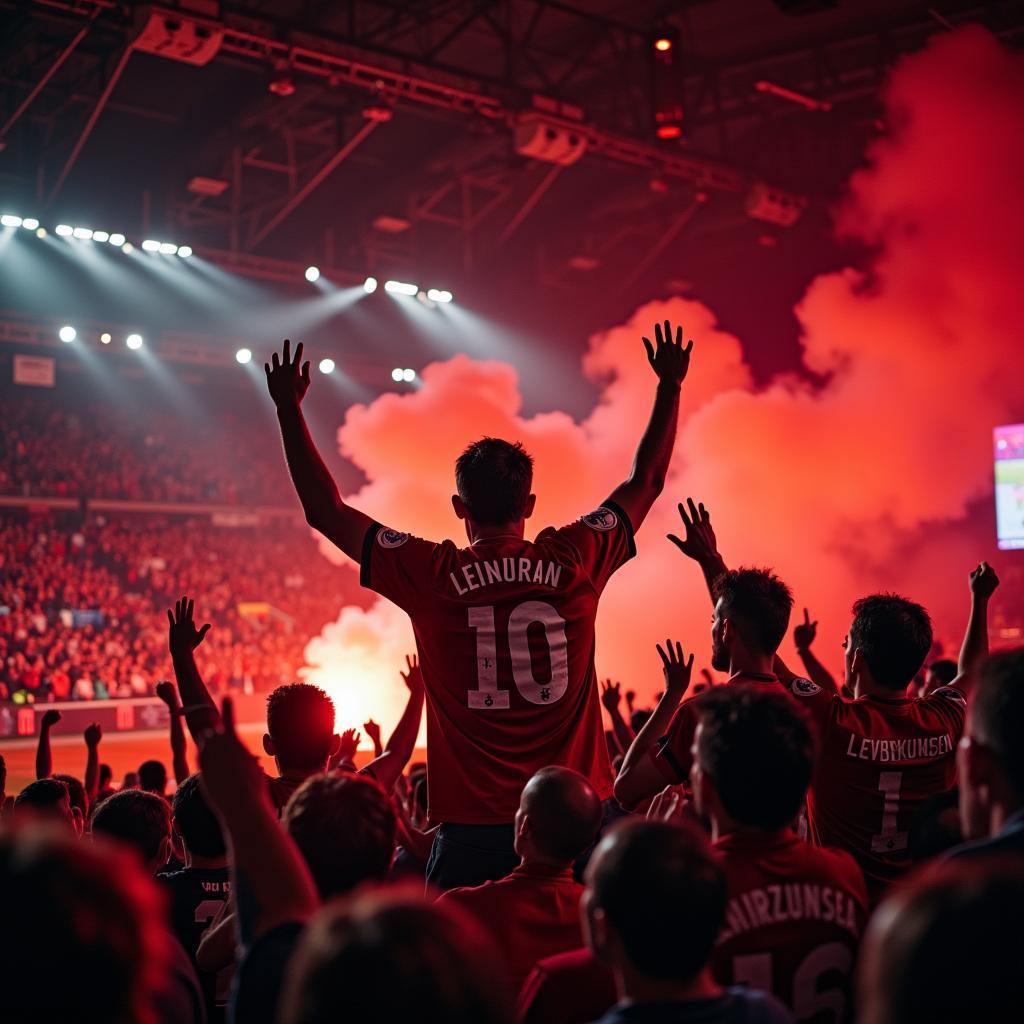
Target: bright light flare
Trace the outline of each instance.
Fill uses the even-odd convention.
[[[319,268],[315,266],[310,266],[306,268],[304,276],[308,282],[315,282],[320,278],[321,274]]]
[[[371,294],[377,290],[378,282],[376,278],[372,276],[368,276],[364,281],[363,286],[364,293]]]
[[[81,227],[75,227],[73,230],[73,238],[84,240],[91,240],[93,237],[93,233],[92,229]]]
[[[672,40],[664,36],[660,36],[654,42],[654,49],[659,52],[667,52],[671,50],[673,45]]]
[[[141,348],[143,344],[143,340],[142,336],[136,333],[127,335],[126,342],[127,347],[132,350],[137,350]]]
[[[159,241],[151,239],[147,239],[142,242],[143,251],[158,253],[161,248],[161,244]]]
[[[177,256],[184,258],[192,257],[193,252],[192,247],[185,245],[177,246]]]
[[[320,372],[324,374],[331,374],[335,369],[335,361],[328,357],[320,360],[319,367]]]
[[[77,330],[72,325],[64,325],[59,330],[58,335],[60,340],[65,343],[71,343],[77,338]]]
[[[15,215],[5,214],[0,217],[0,223],[5,227],[20,227],[23,223],[22,218]]]
[[[165,242],[160,244],[159,249],[160,254],[167,255],[176,255],[178,247],[173,243]]]
[[[395,280],[387,280],[384,286],[385,291],[391,294],[395,294],[407,296],[416,296],[419,290],[418,286],[414,284]]]
[[[61,237],[69,237],[73,235],[74,229],[70,226],[66,224],[58,224],[55,229],[56,234]]]
[[[235,353],[235,358],[238,363],[242,365],[250,363],[252,358],[252,353],[250,349],[246,348],[241,348]]]
[[[103,332],[100,336],[100,342],[104,345],[109,345],[112,340],[112,335],[108,332]]]
[[[22,220],[22,227],[29,230],[34,230],[38,229],[40,225],[38,219],[29,217]]]
[[[427,292],[427,298],[432,301],[438,303],[449,303],[453,301],[453,294],[447,290],[430,288]]]
[[[417,376],[416,371],[410,368],[404,368],[402,374],[402,378],[404,382],[411,383],[415,381]]]
[[[97,242],[108,242],[110,237],[108,232],[101,230],[92,232],[92,239]]]
[[[391,374],[392,380],[397,383],[402,382],[403,378],[403,368],[394,368]]]
[[[126,242],[125,236],[123,234],[115,232],[110,235],[108,240],[109,244],[118,247],[124,246]]]

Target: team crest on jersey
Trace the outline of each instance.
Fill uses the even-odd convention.
[[[798,695],[802,696],[809,697],[821,692],[821,687],[809,679],[801,677],[793,678],[791,686],[792,691]]]
[[[960,690],[955,687],[940,687],[933,691],[931,696],[938,697],[949,700],[965,708],[967,702],[965,696]]]
[[[408,533],[399,532],[388,528],[384,528],[378,533],[377,538],[378,543],[382,548],[389,549],[398,548],[407,542],[411,538]]]
[[[617,515],[611,510],[605,507],[602,507],[589,514],[582,517],[582,521],[596,531],[601,532],[606,532],[615,528],[618,522]]]

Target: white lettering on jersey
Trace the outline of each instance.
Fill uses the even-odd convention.
[[[879,762],[894,763],[927,759],[936,759],[947,755],[952,752],[953,746],[952,736],[945,734],[934,735],[892,740],[886,739],[874,740],[850,734],[846,755],[853,758]]]
[[[814,883],[783,883],[752,889],[730,900],[726,913],[725,924],[716,941],[719,945],[744,932],[789,921],[813,920],[836,924],[850,932],[855,938],[859,936],[856,903],[842,890]]]
[[[601,507],[593,512],[582,517],[582,521],[591,528],[599,532],[606,532],[615,528],[618,523],[618,517],[613,511],[605,507]]]
[[[499,583],[528,583],[556,590],[559,586],[562,566],[545,560],[526,558],[504,557],[481,562],[469,563],[459,568],[458,575],[454,572],[450,573],[450,579],[457,594],[461,596],[472,591]]]

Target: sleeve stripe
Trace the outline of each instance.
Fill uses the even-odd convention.
[[[654,750],[654,755],[657,760],[659,758],[669,765],[674,773],[677,780],[681,783],[687,781],[687,774],[683,771],[682,767],[669,746],[669,737],[667,736],[662,739]]]
[[[628,543],[628,549],[631,557],[636,556],[636,550],[633,526],[628,516],[622,508],[615,502],[611,500],[606,500],[603,504],[604,507],[614,512],[624,525],[627,533]]]
[[[367,530],[363,540],[360,564],[360,583],[362,587],[371,588],[371,564],[374,541],[382,527],[380,523],[374,522]]]

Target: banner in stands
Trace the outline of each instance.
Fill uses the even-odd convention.
[[[13,364],[13,380],[15,384],[39,387],[55,388],[55,360],[52,358],[15,354]]]

